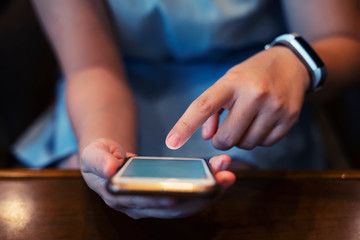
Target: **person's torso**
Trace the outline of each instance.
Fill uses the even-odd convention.
[[[286,30],[279,1],[275,0],[120,0],[108,0],[109,7],[116,29],[122,54],[127,57],[143,60],[160,61],[197,59],[220,56],[229,51],[239,51],[257,44],[264,44]]]

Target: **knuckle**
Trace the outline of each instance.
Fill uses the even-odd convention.
[[[287,116],[288,120],[292,123],[296,123],[298,120],[300,114],[300,110],[298,109],[292,109],[288,111]]]
[[[252,101],[258,102],[262,102],[269,98],[270,92],[270,91],[268,87],[265,83],[261,84],[258,84],[251,90],[250,95],[251,93],[250,97],[254,100]]]
[[[280,140],[282,137],[282,135],[277,135],[279,134],[272,136],[264,140],[261,145],[264,146],[268,147],[271,146],[272,146],[279,141],[280,141]]]
[[[229,134],[223,134],[225,135],[221,135],[221,137],[214,137],[213,142],[213,146],[218,149],[221,150],[227,150],[234,146],[235,144],[235,140],[233,136]]]
[[[244,142],[237,144],[237,147],[243,149],[247,150],[251,150],[255,148],[256,146],[256,144],[246,141],[247,142]]]
[[[179,123],[178,123],[181,129],[183,129],[184,132],[189,133],[193,132],[195,127],[194,128],[193,124],[190,123],[192,122],[185,121],[181,120],[183,121],[179,121]]]
[[[202,114],[208,114],[213,112],[214,110],[214,105],[213,105],[211,97],[206,95],[202,95],[196,100],[191,104]]]
[[[271,108],[274,113],[277,113],[285,110],[286,112],[286,105],[285,101],[281,98],[279,97],[277,97],[271,101]]]

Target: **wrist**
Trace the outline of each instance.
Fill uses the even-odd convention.
[[[321,88],[325,81],[326,75],[327,73],[325,65],[317,54],[312,48],[300,35],[294,33],[292,34],[283,34],[278,37],[271,43],[266,45],[264,49],[268,49],[274,46],[280,45],[286,47],[300,60],[307,70],[309,74],[310,78],[310,88],[308,88],[307,92],[312,92],[317,90]]]
[[[304,65],[294,54],[291,50],[284,46],[278,45],[279,46],[274,46],[273,50],[278,51],[278,56],[280,55],[282,59],[281,60],[282,63],[289,69],[291,69],[291,71],[294,75],[294,79],[299,79],[302,87],[303,87],[303,89],[304,95],[311,87],[311,77],[307,69]]]

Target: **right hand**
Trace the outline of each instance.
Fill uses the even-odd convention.
[[[305,94],[310,84],[310,77],[303,63],[289,49],[282,46],[277,46],[266,50],[262,51],[243,62],[234,66],[222,77],[195,100],[188,108],[169,133],[166,140],[167,146],[171,149],[178,149],[203,125],[202,135],[205,140],[211,139],[214,147],[221,150],[226,150],[235,146],[241,148],[250,150],[258,146],[270,146],[281,140],[298,120],[302,107]],[[229,110],[224,120],[220,124],[219,115],[224,110]]]
[[[103,138],[95,140],[85,147],[81,155],[81,172],[88,186],[93,190],[100,195],[107,205],[114,209],[122,212],[135,219],[148,217],[165,218],[185,217],[195,213],[210,205],[216,199],[203,199],[181,200],[176,198],[164,197],[136,196],[116,196],[109,193],[106,188],[106,184],[108,180],[124,162],[125,158],[136,154],[131,153],[126,153],[122,146],[113,140]],[[210,161],[210,165],[215,174],[216,179],[221,186],[223,191],[233,184],[235,180],[235,175],[228,171],[224,171],[229,165],[231,161],[230,157],[226,155],[214,156]]]

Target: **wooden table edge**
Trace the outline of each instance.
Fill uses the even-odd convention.
[[[360,170],[237,170],[235,172],[237,179],[264,179],[262,178],[271,179],[360,179]],[[0,179],[9,178],[82,178],[80,170],[48,169],[0,169]]]
[[[0,179],[3,178],[81,178],[82,176],[80,170],[74,170],[52,169],[0,169]]]
[[[235,172],[237,179],[259,179],[263,178],[270,179],[341,179],[345,180],[356,179],[360,179],[360,170],[352,170],[347,169],[345,170],[261,170],[239,171]]]

